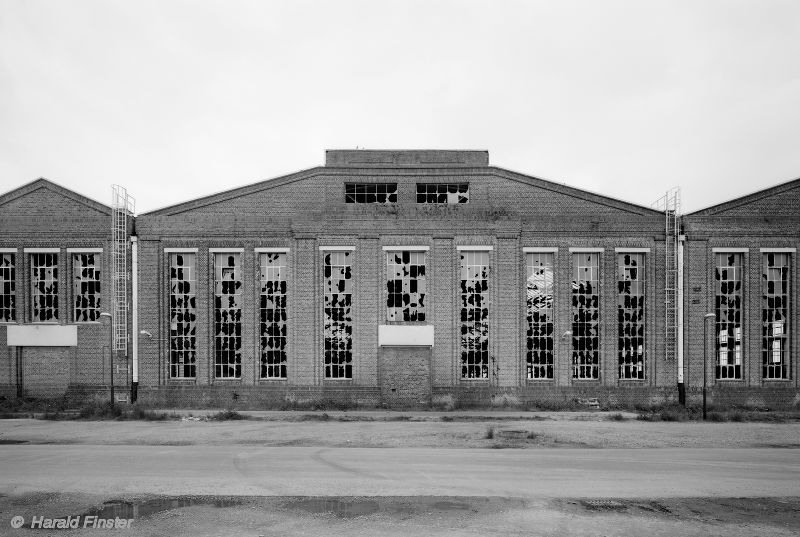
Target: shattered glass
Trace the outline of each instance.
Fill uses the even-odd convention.
[[[387,256],[387,321],[426,321],[425,305],[426,287],[425,262],[425,252],[409,251],[388,251]]]
[[[618,316],[618,347],[619,379],[644,379],[645,317],[645,253],[624,253],[617,256]]]
[[[12,322],[16,321],[16,294],[15,290],[16,284],[16,279],[15,254],[11,253],[0,253],[0,322]]]
[[[196,255],[192,253],[170,253],[170,378],[194,378],[196,374],[196,291],[195,287],[196,279]]]
[[[554,254],[550,253],[528,253],[526,257],[526,267],[527,271],[526,290],[527,350],[526,364],[527,370],[527,379],[554,379],[554,318],[553,314],[554,302],[554,270],[553,266]]]
[[[331,251],[323,253],[323,282],[324,302],[323,306],[324,338],[324,358],[325,378],[352,378],[352,330],[353,326],[352,317],[352,268],[350,259],[351,251]]]
[[[488,287],[489,253],[481,251],[462,251],[460,256],[461,260],[460,273],[460,291],[461,307],[460,311],[461,327],[460,343],[461,353],[461,377],[467,379],[488,378],[488,370],[489,358],[488,341],[489,329],[488,325],[489,299]]]
[[[715,321],[716,333],[715,344],[717,357],[716,372],[716,379],[737,379],[742,377],[742,341],[741,337],[742,323],[742,289],[743,269],[741,253],[719,253],[714,256],[716,261],[715,272]]]
[[[58,320],[59,309],[58,296],[58,254],[52,253],[31,253],[32,317],[32,322],[53,322]]]
[[[73,289],[74,311],[74,322],[80,322],[99,321],[99,316],[101,309],[100,278],[100,269],[98,265],[99,255],[92,253],[77,253],[72,256],[73,266]]]
[[[235,253],[215,253],[214,258],[214,336],[215,378],[240,378],[242,369],[242,352],[241,290],[242,284],[240,274],[241,260],[241,254]]]
[[[762,254],[762,374],[765,379],[777,379],[788,378],[788,348],[790,323],[789,319],[790,303],[789,282],[791,270],[789,253],[777,253],[770,252]]]
[[[572,306],[572,352],[573,378],[580,379],[599,379],[599,354],[600,350],[599,333],[599,253],[574,253],[573,258]]]
[[[260,337],[261,359],[260,378],[287,378],[287,277],[286,253],[263,253],[260,257]]]
[[[417,203],[428,204],[463,204],[469,202],[469,183],[456,184],[446,183],[442,184],[432,183],[417,183]]]

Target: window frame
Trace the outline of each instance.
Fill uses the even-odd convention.
[[[397,182],[364,182],[348,181],[344,183],[344,203],[358,205],[395,205],[398,201],[399,190]],[[378,195],[386,195],[385,201],[378,201]],[[359,201],[359,196],[365,196],[364,201]],[[369,201],[368,196],[374,196],[374,201]],[[384,193],[379,191],[384,189]],[[350,187],[354,190],[349,191]]]
[[[388,324],[396,324],[423,325],[430,324],[429,316],[430,306],[428,302],[430,295],[427,288],[428,282],[427,278],[430,248],[427,246],[383,246],[382,251],[384,255],[385,284],[383,293],[385,308],[385,322]],[[401,255],[407,252],[410,254],[422,254],[423,258],[422,264],[414,263],[413,265],[418,267],[423,266],[423,273],[420,277],[419,271],[415,279],[417,288],[417,294],[422,296],[424,302],[422,306],[417,306],[417,316],[421,312],[423,316],[423,320],[390,319],[389,315],[391,307],[389,305],[390,298],[389,285],[389,281],[396,281],[398,278],[390,278],[390,266],[402,266],[403,264],[398,265],[394,263],[390,262],[390,256],[399,254]],[[419,284],[420,280],[424,285],[424,292],[419,293]],[[409,282],[411,281],[411,276],[409,273]]]
[[[244,328],[243,307],[245,299],[243,275],[244,248],[209,248],[209,254],[212,272],[211,282],[212,286],[212,319],[210,323],[210,333],[212,341],[211,351],[213,370],[213,377],[215,381],[236,381],[242,379],[244,367],[243,360],[244,339],[241,334]],[[227,325],[239,325],[239,349],[223,349],[217,345],[217,340],[235,340],[237,336],[217,334],[217,324],[222,325],[222,321],[217,322],[217,311],[225,311],[238,310],[238,321],[228,322]],[[220,266],[220,277],[224,272],[224,268],[233,268],[233,280],[217,279],[218,274],[217,257],[226,256],[238,256],[238,263],[231,267]],[[223,285],[225,281],[239,283],[238,292],[232,293],[218,293],[217,288],[218,283]],[[218,297],[231,297],[237,297],[237,308],[227,308],[222,305],[218,308],[217,303]],[[224,356],[219,351],[232,351],[233,363],[219,361]],[[222,371],[231,367],[238,373],[232,375],[217,375],[218,369]]]
[[[525,295],[524,302],[525,335],[524,342],[524,355],[525,379],[529,382],[551,382],[555,380],[557,357],[556,349],[557,341],[556,335],[558,303],[557,298],[557,279],[558,247],[525,247],[523,250],[525,279],[523,285]],[[534,274],[530,274],[535,267],[541,267],[545,270],[549,269],[551,274],[551,304],[546,313],[544,322],[538,320],[538,327],[552,325],[551,333],[538,336],[539,340],[549,340],[551,349],[544,348],[544,352],[549,352],[549,359],[544,363],[534,363],[534,352],[538,351],[542,353],[542,349],[534,349],[535,342],[534,318],[528,296],[529,283]],[[531,265],[528,260],[533,256],[539,256],[540,261],[543,254],[551,256],[551,265]],[[545,372],[545,376],[535,376],[534,372],[543,367]],[[547,278],[545,274],[544,279],[547,287]]]
[[[76,324],[95,324],[102,323],[99,314],[102,310],[102,306],[104,302],[103,291],[105,287],[103,284],[103,264],[104,258],[103,253],[103,248],[67,248],[67,253],[69,257],[71,302],[70,314],[72,322]],[[100,278],[98,281],[99,289],[97,293],[98,297],[96,309],[97,311],[97,319],[84,321],[78,320],[77,313],[76,297],[80,294],[76,292],[75,285],[77,282],[75,278],[75,256],[83,254],[95,254],[95,259],[94,270],[100,273]]]
[[[166,378],[171,381],[197,381],[200,362],[198,344],[198,313],[200,309],[197,305],[197,291],[199,271],[199,253],[198,248],[164,248],[166,268],[166,308],[167,322],[165,327],[166,331],[166,348],[167,356],[165,362],[167,371]],[[185,371],[187,367],[193,368],[194,376],[173,376],[172,345],[172,338],[177,336],[173,336],[171,327],[172,311],[172,293],[171,288],[172,280],[171,273],[172,265],[171,258],[173,254],[194,255],[194,279],[181,281],[193,282],[195,286],[193,293],[183,293],[183,295],[194,295],[195,300],[194,313],[194,348],[188,351],[194,351],[194,363],[181,362],[175,364],[176,370]],[[179,349],[185,354],[186,349]]]
[[[18,324],[19,320],[18,312],[19,306],[17,285],[19,266],[19,261],[20,257],[17,248],[0,248],[0,256],[8,255],[12,255],[12,264],[8,269],[11,276],[9,280],[0,280],[0,285],[4,285],[6,282],[10,284],[10,294],[6,295],[0,287],[0,298],[6,296],[11,296],[10,305],[8,309],[10,312],[10,320],[5,320],[0,317],[0,324],[5,325],[14,324]]]
[[[257,366],[258,370],[257,377],[258,381],[286,381],[289,377],[289,363],[290,349],[289,326],[290,286],[290,248],[270,248],[265,247],[253,249],[258,263],[257,314],[257,336],[257,347],[258,357]],[[270,293],[274,295],[283,295],[283,308],[272,308],[273,311],[280,309],[284,311],[286,318],[282,320],[286,332],[286,336],[273,336],[265,335],[262,331],[262,324],[265,324],[263,312],[270,308],[262,308],[265,282],[263,270],[265,266],[262,262],[262,257],[271,254],[276,254],[284,256],[283,264],[279,265],[281,278],[277,281],[286,283],[284,293]],[[277,349],[277,352],[283,356],[282,362],[269,364],[265,360],[265,353],[269,351],[262,344],[262,338],[270,339],[276,337],[283,337],[285,340],[283,349]],[[284,376],[264,376],[263,372],[271,367],[286,371]]]
[[[23,252],[26,258],[27,263],[28,287],[28,307],[27,318],[31,324],[61,324],[62,320],[59,316],[60,311],[62,310],[60,298],[63,291],[60,284],[61,276],[60,272],[61,252],[61,248],[24,248]],[[35,310],[34,301],[38,294],[34,292],[34,284],[40,280],[34,280],[33,273],[34,268],[33,255],[52,255],[56,256],[54,266],[56,273],[52,281],[55,285],[55,290],[52,294],[56,299],[55,313],[53,320],[38,320],[34,319],[34,312]]]
[[[568,249],[571,255],[570,263],[572,287],[570,297],[571,336],[570,349],[572,372],[571,378],[573,382],[602,382],[603,376],[603,310],[604,304],[602,288],[603,282],[603,265],[605,248],[581,247]],[[578,294],[576,284],[579,267],[587,266],[576,264],[579,255],[596,255],[596,265],[591,265],[592,269],[597,271],[597,278],[589,281],[596,282],[596,291],[589,296],[597,296],[597,306],[589,309],[597,311],[596,334],[597,343],[596,348],[590,349],[595,352],[597,357],[596,363],[580,363],[578,353],[589,349],[580,349],[575,328],[575,324],[587,324],[587,322],[574,321],[575,315],[578,310],[574,298]],[[596,372],[596,376],[580,376],[579,371],[587,366]]]
[[[764,382],[784,382],[792,379],[792,362],[793,320],[792,310],[794,297],[793,276],[796,248],[760,248],[761,285],[759,286],[761,317],[761,350],[762,356],[761,377]],[[782,332],[778,338],[768,332],[770,327],[774,330],[774,321],[770,323],[764,319],[770,309],[777,309],[768,307],[768,296],[776,297],[779,293],[768,293],[768,281],[778,281],[765,279],[765,269],[769,254],[786,255],[786,294],[780,293],[786,302],[785,307],[786,314],[781,326]],[[774,362],[770,362],[770,358],[774,359],[774,344],[777,340],[783,342],[780,351],[781,355],[780,377],[772,377],[765,375],[770,367],[775,368]],[[773,348],[766,348],[766,344],[771,340],[773,344]],[[767,326],[772,323],[772,327]]]
[[[458,283],[456,287],[459,305],[458,310],[459,353],[458,364],[460,371],[458,378],[460,382],[484,382],[491,381],[492,376],[491,335],[491,317],[492,303],[491,274],[493,246],[465,246],[456,246],[459,262],[457,266],[458,274]],[[485,278],[473,278],[465,281],[486,281],[486,291],[482,290],[478,293],[468,293],[462,292],[462,286],[464,271],[476,266],[485,266]],[[480,361],[469,361],[469,351],[476,352],[476,348],[471,345],[464,347],[466,338],[460,334],[468,322],[474,326],[478,323],[485,325],[485,332],[473,337],[480,345]],[[468,307],[464,304],[470,301],[464,297],[469,295],[481,297],[482,309],[486,310],[485,318],[478,321],[469,320]],[[462,257],[467,254],[486,254],[486,265],[464,264]],[[469,376],[469,369],[479,367],[480,374],[473,377]],[[482,350],[485,336],[486,351]],[[483,359],[483,352],[487,353],[485,363]],[[479,308],[472,306],[473,313]]]
[[[415,199],[416,204],[425,205],[436,205],[440,206],[449,205],[462,205],[470,203],[470,182],[439,182],[437,183],[416,183]],[[445,196],[445,201],[427,201],[430,196]],[[457,201],[451,203],[450,198],[451,193],[456,196]],[[435,187],[436,192],[429,192],[430,187]],[[451,188],[455,187],[456,192],[450,192]],[[437,192],[443,188],[447,191],[445,192]],[[461,202],[459,199],[463,197],[466,201]],[[427,191],[420,192],[421,188]],[[421,200],[421,196],[426,199]]]
[[[322,344],[322,368],[321,377],[325,382],[332,381],[353,381],[355,374],[356,341],[354,335],[356,307],[354,297],[356,296],[355,259],[355,246],[319,246],[322,290],[321,312]],[[326,333],[325,323],[326,319],[326,309],[334,310],[333,305],[328,309],[326,297],[334,294],[339,295],[346,294],[350,295],[349,301],[350,321],[344,321],[345,329],[349,323],[350,332],[346,336],[346,344],[344,349],[326,349],[328,337]],[[343,280],[352,282],[350,293],[326,293],[327,284],[325,274],[325,255],[332,253],[344,253],[350,264],[335,265],[331,264],[330,267],[350,267],[350,277]],[[326,352],[336,352],[337,362],[334,366],[332,359],[330,364],[326,364]],[[333,375],[334,368],[340,368],[344,369],[344,375],[340,376]],[[345,357],[343,363],[340,357],[342,353]],[[346,309],[338,305],[336,309]],[[333,314],[330,319],[333,324]]]
[[[629,249],[615,249],[615,265],[617,296],[617,315],[618,319],[617,336],[618,379],[622,381],[639,381],[646,380],[648,371],[647,363],[648,357],[647,347],[648,341],[648,293],[649,248],[633,248]],[[630,376],[624,376],[622,373],[637,363],[625,363],[622,353],[624,349],[620,346],[621,340],[624,336],[620,334],[621,325],[619,321],[620,311],[633,310],[634,307],[627,308],[619,302],[623,295],[620,288],[624,281],[638,282],[641,287],[639,293],[627,295],[633,297],[638,297],[641,304],[639,308],[641,315],[637,325],[641,327],[643,333],[641,337],[641,355],[637,360],[641,365],[641,376],[634,377]],[[638,268],[637,275],[642,275],[635,280],[626,280],[620,278],[624,275],[624,270],[632,266],[623,267],[620,262],[620,258],[626,255],[640,256],[641,264]]]

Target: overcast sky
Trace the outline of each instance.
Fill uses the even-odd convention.
[[[684,212],[697,209],[800,177],[800,3],[796,1],[507,1],[164,1],[0,0],[0,193],[42,176],[108,204],[111,184],[123,184],[136,199],[138,213],[323,164],[325,148],[429,148],[489,150],[491,164],[648,206],[670,187],[681,186]]]

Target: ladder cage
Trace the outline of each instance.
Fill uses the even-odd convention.
[[[127,355],[128,333],[128,250],[129,246],[128,235],[128,222],[135,212],[135,201],[122,186],[112,184],[112,243],[111,247],[112,311],[114,328],[113,341],[113,350],[122,351]]]
[[[678,320],[678,309],[680,305],[677,303],[678,287],[678,254],[680,229],[679,224],[681,205],[680,187],[673,187],[651,205],[654,209],[664,212],[665,222],[665,237],[664,260],[665,273],[664,286],[664,345],[665,359],[669,361],[675,360],[677,356]]]

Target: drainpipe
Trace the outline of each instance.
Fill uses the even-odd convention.
[[[684,255],[685,235],[679,235],[678,247],[677,302],[677,377],[679,400],[680,404],[685,405],[686,397],[684,379]]]
[[[138,237],[131,236],[132,270],[132,332],[133,336],[132,341],[132,353],[133,355],[132,366],[131,403],[137,401],[138,383],[138,341],[139,337],[138,322]]]

